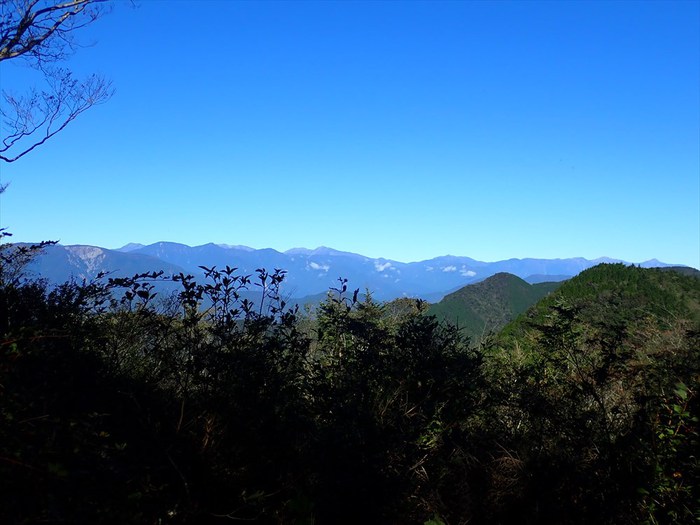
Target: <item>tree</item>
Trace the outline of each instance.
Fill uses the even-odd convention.
[[[108,0],[66,0],[62,2],[39,0],[0,0],[0,62],[16,59],[21,59],[44,75],[46,87],[40,91],[33,87],[28,93],[17,95],[3,90],[0,111],[2,122],[2,142],[0,146],[0,160],[10,163],[16,161],[36,148],[61,131],[84,111],[109,99],[113,92],[110,81],[99,75],[93,74],[82,80],[76,79],[70,70],[57,66],[70,56],[78,46],[74,33],[100,18],[110,7]]]

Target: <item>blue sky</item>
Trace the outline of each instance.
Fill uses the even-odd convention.
[[[68,63],[78,73],[100,72],[112,79],[116,93],[108,103],[91,109],[45,145],[14,164],[0,164],[0,179],[11,184],[0,200],[0,223],[19,240],[59,239],[62,243],[117,247],[130,242],[176,241],[192,245],[212,242],[276,248],[329,246],[370,256],[411,262],[451,253],[488,261],[517,257],[613,257],[638,262],[652,258],[700,267],[700,2],[692,2],[205,2],[142,1],[136,9],[121,5],[81,34],[81,41],[96,44],[79,50]],[[7,60],[0,70],[2,89],[20,91],[37,79],[31,70]]]

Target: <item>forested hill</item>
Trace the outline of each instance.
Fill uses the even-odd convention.
[[[516,276],[508,273],[499,273],[478,283],[465,286],[459,290],[448,295],[438,303],[431,306],[428,310],[428,315],[434,315],[439,319],[448,321],[456,325],[475,341],[491,332],[496,332],[534,304],[540,299],[560,287],[561,282],[546,282],[531,284]]]
[[[610,324],[632,319],[653,318],[660,320],[679,318],[700,322],[700,271],[691,268],[677,267],[647,269],[619,264],[602,264],[581,272],[578,276],[561,284],[556,291],[543,299],[526,314],[504,329],[503,336],[523,336],[532,324],[542,323],[552,315],[552,310],[566,305],[576,311],[576,319],[584,324],[603,320]],[[616,315],[623,316],[616,321],[612,318]]]
[[[592,522],[673,523],[695,523],[700,515],[700,464],[697,457],[700,374],[700,280],[697,272],[646,269],[615,264],[593,267],[567,282],[505,328],[489,351],[485,363],[485,381],[493,401],[490,423],[509,453],[503,457],[505,479],[525,484],[508,495],[517,506],[526,491],[532,499],[524,507],[538,509],[536,522]],[[528,472],[527,482],[519,474],[520,468]],[[578,518],[570,518],[575,506]]]

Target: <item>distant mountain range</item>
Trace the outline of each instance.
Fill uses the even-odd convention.
[[[589,260],[582,258],[556,259],[511,259],[494,262],[484,262],[465,257],[447,255],[419,262],[404,263],[382,258],[371,258],[322,246],[315,249],[297,248],[282,252],[271,249],[261,249],[212,243],[193,247],[171,242],[159,242],[147,246],[132,243],[115,250],[94,246],[72,245],[56,245],[47,248],[44,254],[36,259],[31,269],[38,275],[56,283],[72,279],[92,279],[99,271],[111,271],[113,276],[127,276],[142,272],[163,270],[166,275],[182,273],[203,277],[202,266],[223,268],[227,265],[238,268],[238,273],[253,274],[257,268],[265,268],[269,271],[278,268],[288,271],[282,290],[286,296],[299,300],[306,297],[323,293],[336,284],[339,277],[346,278],[350,288],[370,289],[378,300],[387,300],[399,297],[419,297],[435,303],[448,293],[501,272],[513,274],[530,283],[565,280],[588,268],[604,262],[626,262],[617,259],[603,258]],[[644,267],[662,267],[673,266],[654,259],[640,264]]]

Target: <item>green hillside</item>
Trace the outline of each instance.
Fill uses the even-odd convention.
[[[484,334],[497,331],[541,299],[561,286],[561,282],[549,282],[530,284],[515,275],[504,273],[498,273],[478,283],[466,286],[455,292],[448,295],[440,302],[431,306],[428,311],[428,315],[434,315],[439,319],[450,321],[458,326],[474,340],[480,339]]]
[[[700,278],[700,271],[696,269],[691,267],[681,266],[670,266],[666,267],[661,267],[657,270],[665,271],[669,271],[679,273],[683,275],[689,276],[697,278]]]
[[[506,337],[521,336],[534,324],[541,324],[551,318],[553,310],[565,303],[576,310],[578,321],[590,323],[603,319],[610,323],[617,314],[627,319],[655,317],[658,321],[679,318],[700,322],[700,272],[691,268],[680,267],[647,269],[621,264],[602,264],[584,271],[560,286],[555,293],[543,298],[536,306],[504,329],[502,335]]]
[[[574,501],[581,524],[595,522],[603,515],[608,522],[657,523],[695,523],[700,515],[700,463],[697,458],[700,375],[700,280],[683,272],[603,264],[580,273],[504,329],[487,353],[485,382],[490,388],[488,395],[493,404],[485,420],[508,452],[503,461],[518,457],[518,468],[527,472],[532,505],[539,509],[538,522],[555,523],[571,522],[572,508],[562,501]],[[515,501],[528,491],[519,488],[509,495]]]

